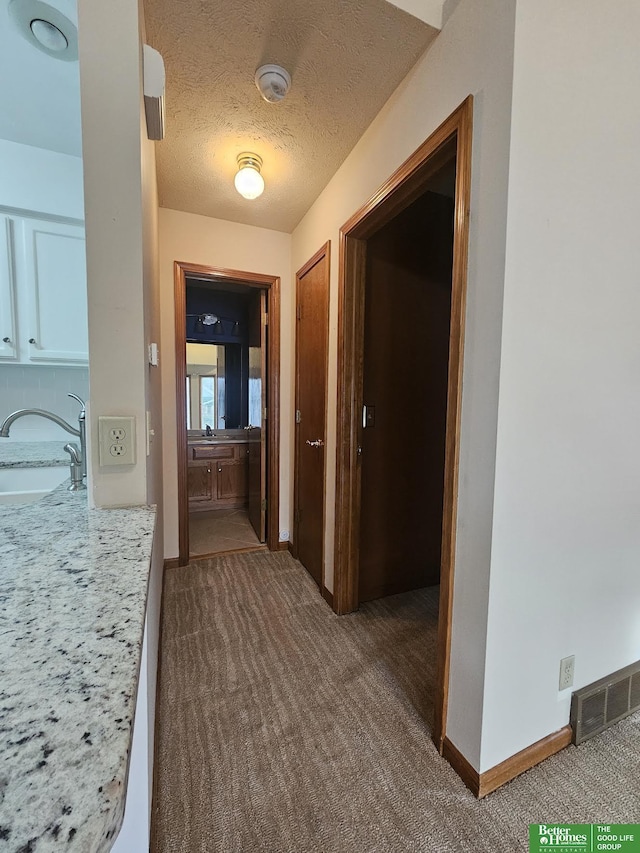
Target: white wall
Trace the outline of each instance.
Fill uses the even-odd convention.
[[[437,29],[442,28],[443,18],[443,10],[444,0],[387,0],[393,5],[412,15],[418,19]]]
[[[89,409],[91,497],[96,506],[147,503],[145,422],[147,374],[144,329],[142,174],[140,124],[141,67],[137,2],[118,0],[105,5],[81,0],[79,7],[79,46],[81,81],[90,361],[91,404]],[[134,415],[137,427],[136,465],[119,468],[100,468],[98,459],[97,420],[99,415]]]
[[[177,450],[175,374],[174,291],[174,261],[180,261],[281,277],[281,418],[280,539],[286,539],[291,528],[291,502],[292,486],[288,461],[291,442],[292,416],[292,340],[295,297],[291,283],[290,234],[161,208],[159,214],[161,310],[162,316],[162,348],[160,361],[162,372],[165,558],[178,556]]]
[[[124,849],[137,853],[149,848],[159,621],[163,563],[162,536],[161,384],[159,370],[148,365],[147,345],[160,339],[158,264],[157,199],[154,144],[146,139],[142,93],[141,43],[145,33],[141,3],[118,0],[107,5],[79,0],[79,34],[85,179],[91,390],[90,430],[94,450],[90,458],[92,497],[97,506],[156,503],[158,508],[148,595],[143,656],[136,709],[134,747],[129,776],[125,822],[117,843]],[[101,414],[132,414],[137,421],[137,462],[131,469],[113,472],[99,468],[97,456],[97,417]],[[146,411],[151,413],[151,425],[156,434],[146,455]]]
[[[148,775],[148,766],[150,758],[153,754],[153,747],[149,740],[153,735],[153,726],[149,726],[147,717],[144,712],[146,707],[149,688],[148,667],[150,660],[148,653],[148,621],[144,631],[141,663],[136,700],[136,712],[133,729],[131,750],[129,760],[127,791],[123,823],[111,848],[111,853],[148,853],[150,846],[149,822],[145,818],[150,809],[150,791],[144,783]],[[140,785],[137,780],[143,780]]]
[[[329,410],[327,444],[326,573],[328,588],[333,589],[333,570],[336,428],[337,296],[339,228],[471,92],[475,99],[467,316],[463,390],[459,509],[448,736],[475,767],[479,767],[494,470],[501,313],[504,258],[515,0],[490,0],[481,4],[471,0],[463,0],[448,9],[450,17],[435,42],[396,91],[293,234],[293,270],[298,269],[329,238],[332,242],[329,360]]]
[[[21,408],[42,408],[56,413],[77,429],[77,420],[80,407],[78,403],[67,396],[70,391],[86,400],[88,396],[88,369],[80,367],[49,367],[41,365],[24,365],[0,364],[0,423],[10,413]],[[9,441],[38,441],[59,440],[62,445],[75,439],[55,424],[40,417],[26,417],[17,420],[11,428]]]
[[[518,0],[516,36],[508,230],[491,587],[482,753],[483,770],[568,723],[570,691],[558,693],[559,660],[566,655],[576,654],[575,686],[584,685],[640,658],[640,455],[638,448],[640,417],[640,241],[637,236],[640,219],[640,113],[636,107],[640,88],[637,34],[640,30],[640,5],[634,0],[605,5],[598,0]]]
[[[83,164],[80,158],[0,139],[0,207],[80,220],[84,219],[83,176]]]
[[[164,517],[163,498],[162,421],[162,387],[160,367],[147,364],[145,405],[149,416],[150,437],[146,471],[147,485],[147,503],[157,505],[157,516],[152,553],[152,561],[148,592],[143,669],[139,691],[146,688],[144,703],[140,708],[142,714],[146,705],[146,722],[137,714],[136,726],[146,732],[146,800],[148,819],[146,829],[150,832],[155,744],[155,717],[158,671],[162,590],[164,565],[163,534]],[[158,196],[156,173],[155,143],[147,138],[143,101],[140,99],[140,120],[143,242],[144,329],[145,357],[151,342],[160,343],[160,310]],[[145,41],[143,6],[139,3],[141,38]],[[134,750],[137,734],[134,730]],[[129,845],[128,850],[136,849]]]

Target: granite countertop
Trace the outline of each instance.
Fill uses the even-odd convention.
[[[69,465],[70,457],[63,448],[66,441],[25,442],[0,439],[0,468],[25,467],[45,467]],[[73,442],[73,437],[69,435],[69,440]]]
[[[109,850],[122,823],[142,644],[155,509],[146,507],[90,511],[85,492],[69,492],[64,484],[35,504],[0,507],[0,696],[0,852],[5,853],[47,853],[63,849],[72,853],[96,853]]]

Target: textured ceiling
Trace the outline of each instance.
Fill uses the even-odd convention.
[[[387,99],[438,32],[383,0],[179,0],[144,0],[148,42],[163,54],[166,70],[166,139],[156,144],[160,206],[290,232],[315,200]],[[238,195],[233,186],[237,154],[246,150],[259,154],[264,160],[262,172],[266,186],[262,197],[249,202]],[[253,81],[255,70],[264,63],[282,64],[292,76],[292,87],[285,100],[275,105],[263,101]]]

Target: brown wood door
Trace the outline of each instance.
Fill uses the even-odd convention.
[[[453,240],[453,198],[428,191],[367,241],[363,375],[363,400],[367,410],[362,414],[359,588],[360,602],[439,583],[441,552]]]
[[[266,395],[267,383],[267,298],[265,290],[260,290],[252,295],[249,314],[249,421],[248,436],[249,440],[248,505],[249,520],[260,542],[264,542],[266,535],[266,514],[267,510],[266,497],[267,486],[266,479],[266,435],[268,426],[265,418],[267,403]]]
[[[329,271],[330,267],[329,246],[328,242],[296,275],[297,318],[296,323],[296,367],[295,371],[296,405],[294,507],[294,554],[321,587],[323,580],[325,464],[325,438]]]

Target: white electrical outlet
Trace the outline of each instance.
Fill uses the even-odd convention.
[[[564,690],[572,686],[574,681],[575,655],[572,655],[562,659],[560,663],[559,684],[559,690]]]
[[[135,417],[104,417],[100,416],[98,420],[99,442],[99,458],[100,466],[118,466],[135,464]]]

